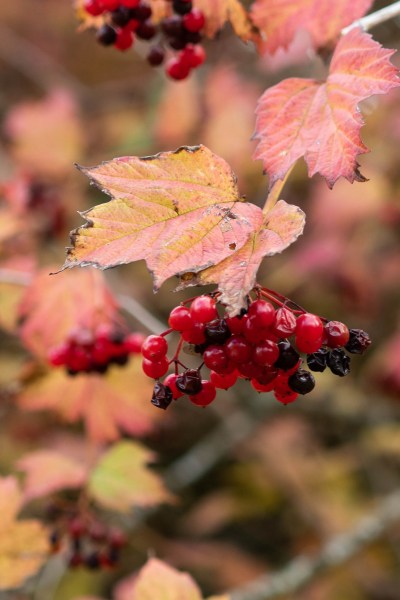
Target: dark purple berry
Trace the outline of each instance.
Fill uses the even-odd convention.
[[[173,0],[173,8],[174,12],[180,15],[184,15],[192,11],[192,2],[183,0]]]
[[[168,42],[169,46],[175,50],[183,50],[186,46],[186,42],[183,38],[179,37],[172,37],[174,38],[170,38]]]
[[[356,354],[363,354],[371,344],[371,340],[367,332],[360,329],[349,329],[350,336],[349,341],[345,346],[346,350],[351,353]]]
[[[294,374],[290,376],[288,380],[288,384],[291,390],[297,393],[302,395],[306,394],[310,392],[314,389],[315,385],[315,380],[313,375],[309,371],[302,369],[298,369]]]
[[[117,38],[117,34],[116,30],[109,25],[105,24],[97,30],[96,34],[96,38],[98,42],[102,45],[106,46],[113,45]]]
[[[153,38],[156,34],[157,30],[155,26],[151,21],[144,21],[140,23],[135,32],[136,36],[141,39],[145,40],[149,40]]]
[[[162,47],[158,46],[153,46],[150,50],[147,56],[147,60],[151,66],[158,66],[162,64],[164,60],[165,56],[165,53]]]
[[[230,338],[231,333],[225,319],[216,319],[206,324],[205,329],[205,335],[207,342],[218,345],[222,344]]]
[[[202,35],[198,32],[194,32],[186,31],[184,35],[184,40],[186,44],[196,44],[200,43],[202,39]]]
[[[167,386],[161,383],[157,382],[154,387],[153,394],[151,401],[153,405],[164,410],[169,406],[172,401],[173,397],[171,389]]]
[[[198,371],[193,369],[187,369],[184,373],[178,376],[175,383],[177,389],[182,392],[189,395],[194,395],[198,393],[202,390],[202,386],[201,377]]]
[[[326,348],[322,348],[314,353],[307,355],[307,364],[311,371],[318,372],[322,372],[326,369],[329,352]]]
[[[164,33],[168,36],[175,37],[179,37],[183,35],[184,31],[182,22],[182,18],[176,15],[168,17],[162,21],[161,26]]]
[[[124,27],[128,24],[132,17],[131,18],[131,13],[129,9],[125,7],[121,6],[119,8],[114,11],[111,12],[111,19],[113,24],[118,27]]]
[[[152,10],[150,6],[144,3],[140,3],[138,6],[130,10],[131,18],[132,18],[139,21],[145,21],[150,18],[152,14]]]
[[[338,348],[339,349],[334,349],[328,354],[327,364],[333,374],[337,375],[341,377],[348,375],[350,371],[350,359],[342,349]]]
[[[282,340],[278,342],[278,346],[280,354],[278,360],[274,364],[275,367],[286,371],[291,369],[297,364],[300,357],[296,350],[293,348],[288,340]]]

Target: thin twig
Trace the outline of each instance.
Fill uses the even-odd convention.
[[[395,17],[400,15],[400,0],[390,5],[357,20],[352,23],[346,27],[342,29],[341,34],[346,35],[352,28],[359,27],[365,31],[369,31],[370,29]]]
[[[370,544],[380,538],[388,527],[400,520],[400,488],[382,500],[375,511],[369,516],[363,519],[351,530],[343,534],[336,536],[323,546],[319,554],[314,557],[301,556],[295,559],[279,572],[263,576],[243,587],[232,590],[229,596],[231,600],[272,600],[298,591],[313,580],[316,576],[332,568],[342,565],[352,558]]]

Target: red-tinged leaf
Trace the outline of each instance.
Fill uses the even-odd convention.
[[[154,599],[161,600],[202,600],[203,597],[199,588],[196,583],[188,573],[181,572],[177,570],[160,560],[152,558],[146,564],[140,571],[137,578],[133,583],[130,596],[131,600],[145,600]]]
[[[61,490],[80,487],[85,483],[87,476],[87,468],[80,462],[53,450],[41,450],[31,453],[19,460],[17,465],[19,469],[25,472],[26,476],[24,484],[24,501],[26,502],[36,498],[45,496]]]
[[[20,305],[19,314],[22,324],[20,331],[21,338],[27,347],[39,357],[46,358],[49,350],[65,340],[73,330],[86,329],[93,331],[101,324],[111,324],[117,320],[117,303],[105,283],[102,273],[91,270],[84,270],[74,273],[66,273],[50,276],[51,267],[41,270],[27,289]]]
[[[46,532],[38,520],[23,520],[17,521],[16,518],[22,504],[22,498],[17,481],[14,477],[0,478],[0,590],[18,587],[29,577],[35,574],[41,567],[47,558],[48,545]]]
[[[319,173],[326,178],[331,188],[339,177],[344,177],[350,181],[366,181],[358,169],[357,156],[368,151],[359,136],[363,120],[358,107],[358,102],[375,94],[383,94],[399,85],[397,70],[389,60],[394,51],[384,49],[367,34],[355,28],[339,41],[332,59],[329,75],[325,84],[314,80],[293,78],[287,79],[267,90],[260,99],[258,105],[255,138],[259,141],[253,158],[263,160],[264,169],[270,177],[271,184],[284,177],[295,162],[303,155],[307,164],[309,176]]]
[[[288,204],[281,199],[266,216],[264,220],[260,219],[257,230],[253,233],[248,242],[232,256],[215,266],[203,271],[191,280],[184,277],[180,288],[195,285],[204,285],[212,283],[217,283],[222,294],[219,299],[226,307],[227,312],[232,316],[239,313],[246,304],[245,300],[246,296],[255,284],[257,271],[263,258],[281,252],[298,238],[303,230],[305,222],[305,215],[298,207]]]
[[[62,369],[57,369],[25,386],[18,398],[20,406],[27,410],[53,410],[68,422],[84,421],[90,438],[100,442],[111,441],[119,438],[121,430],[133,435],[144,436],[153,430],[157,421],[161,418],[160,411],[155,411],[150,402],[153,386],[153,382],[142,373],[140,357],[131,357],[128,365],[121,368],[112,366],[106,375],[82,374],[70,378]]]
[[[172,497],[165,487],[160,477],[147,466],[149,462],[154,462],[154,455],[146,448],[135,442],[123,441],[115,444],[104,454],[90,475],[88,483],[88,492],[93,499],[102,506],[108,509],[124,512],[128,512],[135,507],[146,507],[170,501]]]
[[[207,36],[213,38],[223,27],[228,22],[231,24],[233,29],[238,36],[245,41],[252,39],[255,35],[247,12],[239,0],[193,0],[194,6],[202,11],[206,18],[206,22],[204,31]]]
[[[35,176],[56,177],[68,175],[71,170],[71,164],[81,156],[83,144],[82,129],[78,116],[77,106],[75,100],[71,94],[64,90],[56,90],[43,100],[34,102],[25,102],[14,107],[9,113],[5,122],[5,130],[12,143],[12,152],[17,163],[25,169],[35,174]]]
[[[181,148],[174,152],[167,152],[146,158],[129,157],[119,158],[94,168],[82,169],[94,183],[114,198],[111,202],[97,206],[83,214],[88,223],[73,233],[72,239],[74,246],[70,248],[64,268],[93,265],[103,269],[142,259],[146,260],[148,268],[153,272],[156,290],[169,277],[190,271],[196,272],[219,262],[244,245],[253,229],[253,222],[259,217],[260,209],[254,205],[239,201],[236,178],[227,163],[203,146]]]
[[[252,5],[250,15],[253,22],[266,37],[264,46],[267,51],[273,53],[280,47],[287,48],[297,32],[301,29],[307,30],[311,36],[313,45],[317,49],[331,46],[335,41],[343,28],[363,16],[373,4],[373,0],[337,0],[333,2],[329,0],[278,0],[256,0]]]

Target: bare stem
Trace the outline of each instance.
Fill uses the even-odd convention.
[[[367,31],[374,27],[391,19],[395,17],[400,15],[400,0],[392,4],[353,22],[348,26],[342,29],[341,34],[346,35],[352,28],[359,27],[365,31]]]
[[[374,512],[369,516],[363,519],[351,530],[333,538],[324,545],[318,555],[314,557],[301,556],[295,559],[280,571],[273,574],[265,575],[243,587],[232,591],[230,596],[230,600],[270,600],[279,598],[296,592],[312,581],[315,577],[331,568],[337,567],[345,563],[361,551],[368,545],[380,538],[387,528],[400,520],[400,488],[382,500]]]
[[[288,171],[283,179],[278,180],[272,185],[270,189],[262,212],[265,218],[270,211],[271,211],[277,202],[284,186],[292,170],[294,165],[288,170]]]

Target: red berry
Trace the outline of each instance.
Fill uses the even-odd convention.
[[[87,350],[79,346],[76,346],[71,350],[67,366],[74,371],[79,372],[89,370],[92,363],[92,357],[88,354]]]
[[[166,72],[169,77],[175,80],[182,80],[186,79],[189,74],[190,68],[189,66],[183,63],[177,58],[173,58],[168,61],[166,68]]]
[[[142,364],[142,368],[145,374],[151,378],[156,379],[165,375],[168,370],[169,366],[168,360],[165,356],[159,361],[152,361],[144,357]]]
[[[322,321],[318,316],[311,313],[305,313],[300,315],[297,319],[296,326],[296,336],[308,340],[314,340],[318,339],[322,337],[324,327]]]
[[[249,343],[244,337],[239,335],[235,335],[230,338],[224,345],[226,353],[228,359],[236,363],[240,363],[249,361],[251,357],[252,349]]]
[[[81,518],[77,517],[68,522],[68,531],[71,536],[72,537],[76,539],[77,539],[83,535],[86,531],[86,526],[84,522]]]
[[[252,360],[257,364],[263,366],[272,366],[276,362],[279,357],[280,352],[278,346],[275,342],[268,340],[263,341],[257,344],[257,345],[253,350],[252,356]]]
[[[283,404],[288,404],[293,402],[297,399],[298,395],[297,393],[290,390],[286,390],[288,391],[276,391],[275,390],[274,395],[276,399],[277,400]]]
[[[176,331],[182,331],[190,329],[193,327],[193,321],[190,315],[189,309],[183,306],[176,306],[171,312],[168,321],[170,327]]]
[[[119,51],[124,51],[128,49],[133,45],[134,37],[132,32],[129,27],[117,30],[117,37],[115,43],[114,41],[114,45]]]
[[[145,334],[139,333],[132,333],[127,335],[124,340],[123,345],[124,351],[128,353],[135,354],[140,353],[143,343],[146,338]]]
[[[112,11],[116,10],[119,6],[120,2],[120,0],[98,0],[99,4],[103,7],[103,10]]]
[[[241,376],[247,379],[258,379],[261,373],[262,369],[260,366],[251,361],[245,362],[238,365],[237,368]]]
[[[273,324],[275,317],[275,310],[272,304],[263,300],[259,299],[251,303],[248,312],[248,317],[255,317],[254,321],[258,324],[259,327],[265,328],[269,328]]]
[[[273,333],[279,336],[285,338],[290,336],[295,333],[297,321],[295,316],[289,308],[285,307],[282,307],[276,310],[273,324],[271,329]]]
[[[225,320],[228,327],[232,334],[238,334],[242,333],[244,324],[245,322],[244,318],[240,318],[236,316],[234,317],[225,317]]]
[[[202,11],[194,7],[191,11],[183,16],[183,24],[186,30],[193,32],[198,32],[204,27],[205,23],[205,17]]]
[[[202,406],[203,407],[208,405],[215,399],[216,395],[216,389],[214,385],[210,381],[206,380],[202,380],[202,389],[197,394],[193,396],[189,396],[190,401],[194,404],[198,406]]]
[[[221,369],[223,370],[228,364],[228,358],[224,348],[218,345],[211,345],[204,351],[203,358],[205,365],[209,368],[219,373]]]
[[[260,325],[259,319],[257,315],[250,315],[246,320],[243,329],[243,334],[246,339],[252,343],[256,343],[260,342],[264,340],[270,336],[270,332],[269,328]]]
[[[179,55],[181,61],[187,65],[190,69],[198,67],[204,63],[206,59],[206,54],[204,48],[199,44],[194,45],[188,44],[182,51]]]
[[[48,359],[49,363],[53,366],[62,366],[67,364],[69,358],[70,350],[70,345],[67,343],[63,343],[51,349],[48,354]]]
[[[205,333],[205,325],[202,323],[194,323],[192,328],[182,331],[182,338],[186,341],[192,344],[199,345],[203,344],[206,340]]]
[[[85,0],[84,4],[84,8],[87,13],[93,16],[97,16],[103,13],[104,9],[100,3],[96,0]]]
[[[268,383],[264,384],[255,379],[251,379],[251,384],[256,391],[259,392],[264,392],[264,393],[273,391],[274,387],[274,380]]]
[[[348,343],[350,337],[350,333],[348,327],[344,323],[337,321],[329,321],[325,326],[326,344],[331,348],[336,348],[344,346]]]
[[[199,296],[193,300],[190,309],[190,314],[194,322],[201,323],[207,323],[217,318],[218,316],[215,300],[209,296]]]
[[[316,339],[307,339],[296,335],[295,340],[295,344],[300,352],[304,353],[309,354],[313,353],[317,351],[321,348],[323,341],[322,336]]]
[[[144,340],[141,350],[142,354],[145,358],[155,362],[161,359],[166,356],[168,349],[168,345],[166,340],[163,336],[151,335]]]
[[[179,375],[173,374],[171,374],[167,376],[163,382],[163,384],[169,388],[171,390],[173,399],[176,400],[182,396],[184,395],[176,386],[176,380],[178,376]]]
[[[212,370],[210,373],[210,380],[213,385],[217,388],[223,389],[227,390],[235,384],[238,378],[238,373],[235,368],[231,373],[223,374],[218,373]]]
[[[120,4],[121,5],[128,8],[134,8],[138,6],[140,2],[140,0],[119,0]]]

